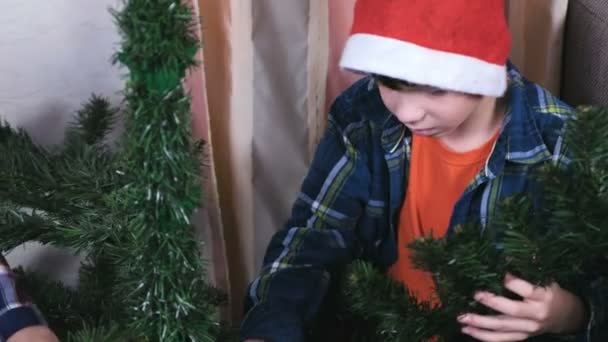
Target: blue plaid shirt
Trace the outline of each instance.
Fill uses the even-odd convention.
[[[18,289],[16,285],[14,275],[4,257],[0,256],[0,341],[5,341],[15,333],[24,328],[37,325],[43,325],[46,323],[35,307]]]
[[[249,286],[245,306],[246,313],[241,328],[242,339],[255,338],[276,342],[297,342],[305,340],[304,328],[317,314],[327,292],[331,277],[329,271],[357,259],[369,260],[381,268],[387,268],[397,260],[396,229],[399,210],[405,198],[411,149],[411,134],[383,104],[376,84],[370,77],[353,85],[336,100],[330,111],[327,130],[319,145],[285,228],[274,235],[267,249],[260,275]],[[565,117],[573,114],[573,109],[548,93],[545,89],[524,79],[514,67],[509,65],[509,103],[503,126],[493,150],[483,169],[472,181],[455,205],[448,233],[457,225],[476,218],[484,228],[492,218],[500,201],[513,194],[533,191],[533,183],[527,176],[544,163],[567,163],[566,151],[561,134]],[[608,341],[600,336],[599,326],[603,325],[603,294],[598,285],[589,288],[587,299],[591,309],[591,319],[586,333],[578,339],[582,341]]]

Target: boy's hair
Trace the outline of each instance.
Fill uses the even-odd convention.
[[[422,85],[413,83],[403,80],[390,77],[377,74],[372,74],[373,79],[378,83],[390,89],[399,91],[406,90],[420,90],[431,93],[436,92],[446,92],[451,91],[444,89],[440,88],[426,85]],[[481,95],[464,93],[455,91],[457,93],[461,93],[472,97],[479,98],[484,97]]]

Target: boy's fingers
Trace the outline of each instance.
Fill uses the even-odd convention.
[[[475,294],[475,300],[488,307],[500,313],[518,318],[535,319],[536,316],[535,307],[529,303],[517,300],[513,300],[500,296],[484,292]]]
[[[516,341],[522,341],[528,338],[529,336],[528,334],[520,332],[496,332],[480,329],[473,327],[467,326],[462,329],[462,332],[473,337],[478,340],[486,342],[493,342]]]
[[[532,284],[520,278],[514,276],[509,273],[507,273],[504,280],[504,285],[507,289],[523,298],[532,298],[535,294],[536,287]]]
[[[531,334],[533,333],[537,333],[541,328],[539,323],[533,320],[516,318],[504,315],[492,316],[488,316],[473,314],[466,314],[458,317],[458,321],[463,324],[477,328],[499,332],[523,332]]]

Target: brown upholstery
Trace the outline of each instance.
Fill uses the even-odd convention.
[[[588,104],[608,105],[608,0],[570,0],[567,17],[565,33],[562,84],[561,97],[570,105]]]

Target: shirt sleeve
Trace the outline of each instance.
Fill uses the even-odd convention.
[[[267,249],[261,273],[250,285],[245,300],[245,316],[241,328],[241,340],[258,339],[276,342],[284,341],[297,342],[305,341],[305,326],[316,316],[328,288],[331,276],[329,269],[338,265],[346,265],[361,253],[355,227],[367,201],[370,178],[366,164],[334,121],[334,116],[330,113],[328,127],[321,141],[285,228],[274,235]]]
[[[4,257],[0,255],[0,341],[5,341],[19,330],[30,326],[45,325],[46,323],[37,309],[29,299],[22,293],[18,289],[16,285],[15,277]]]

